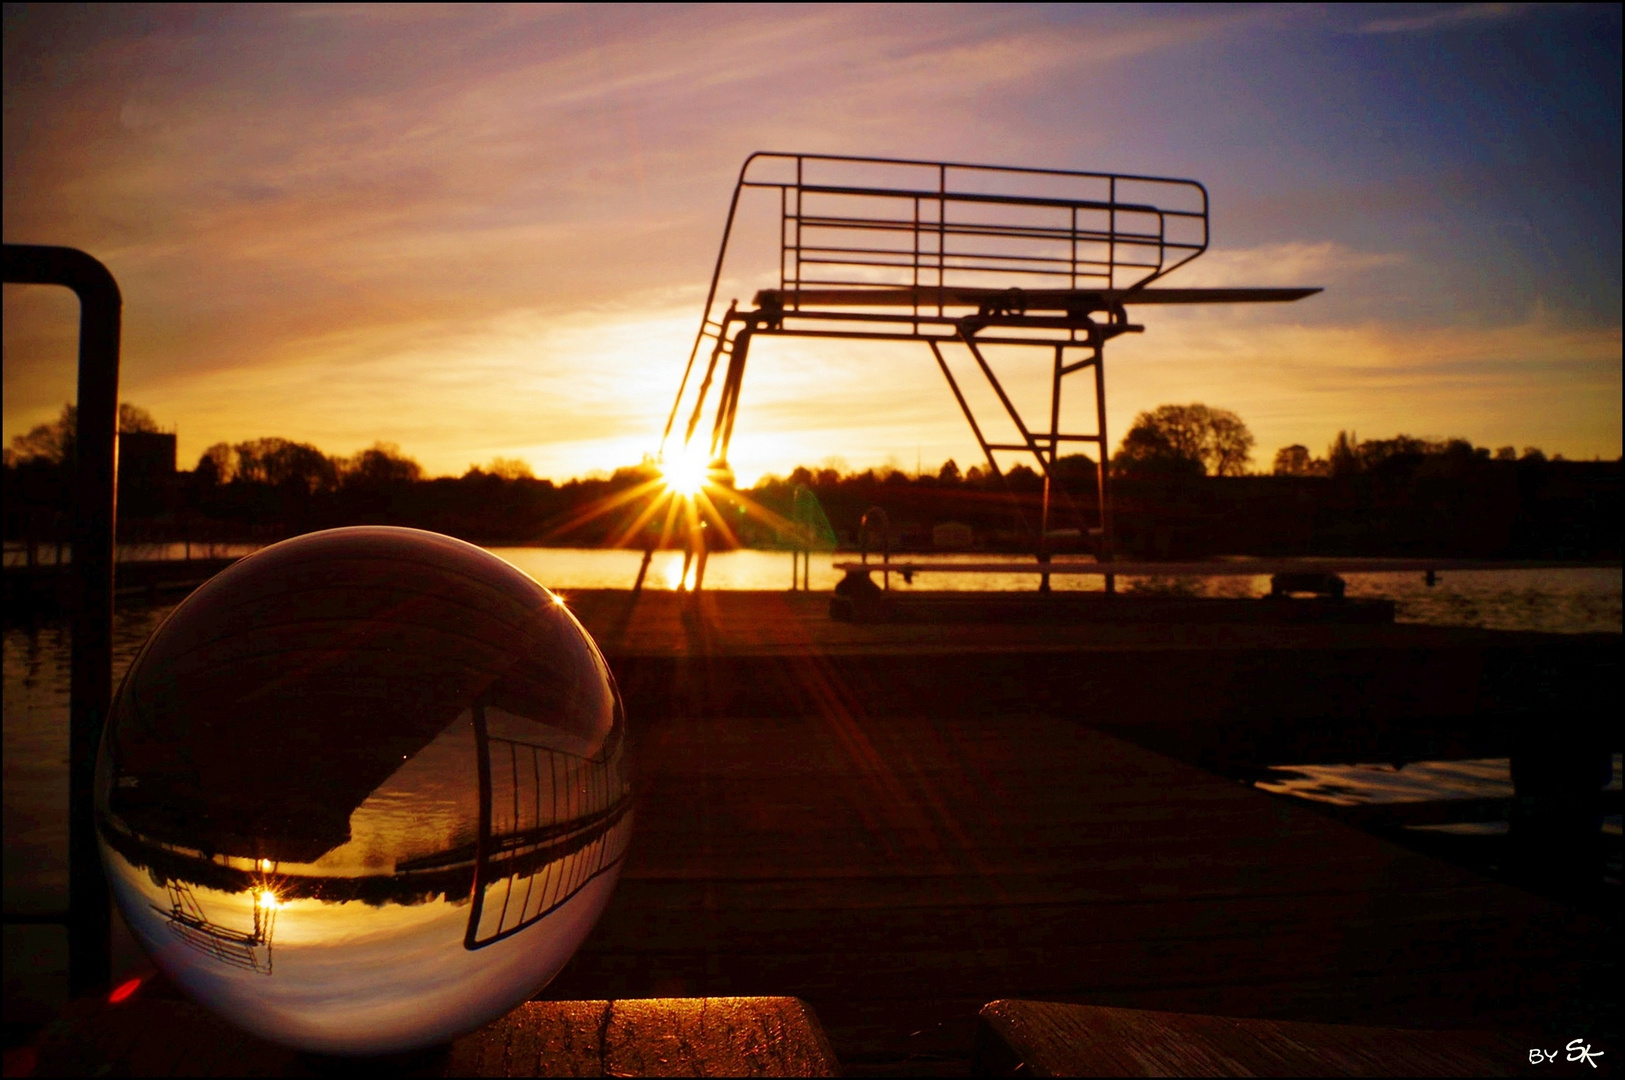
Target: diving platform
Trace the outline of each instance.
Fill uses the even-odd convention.
[[[1041,557],[1055,528],[1071,528],[1096,539],[1098,556],[1109,561],[1114,549],[1104,368],[1106,343],[1119,335],[1144,331],[1128,314],[1130,307],[1295,302],[1321,291],[1318,287],[1171,287],[1162,280],[1208,250],[1208,192],[1194,179],[816,154],[756,153],[745,161],[733,193],[700,324],[662,435],[660,460],[675,436],[688,460],[703,453],[715,475],[731,475],[728,460],[751,343],[759,336],[907,343],[928,346],[993,475],[1002,481],[1013,460],[1030,463],[1045,480],[1038,522],[1029,522],[1012,500],[1020,530]],[[1031,421],[1018,409],[997,368],[1009,360],[989,348],[1045,349],[1052,357],[1047,415]],[[1097,488],[1093,505],[1083,505],[1051,480],[1062,451],[1092,446]],[[1092,376],[1093,431],[1063,428],[1062,382],[1079,372]],[[754,291],[751,306],[720,298],[724,282],[759,279],[776,275],[777,286]],[[976,415],[963,383],[985,381],[1000,405],[992,417]],[[699,558],[695,589],[703,583],[704,532],[690,522],[685,542]],[[699,429],[708,410],[714,410],[708,441]],[[777,237],[763,234],[764,217],[776,219]]]
[[[907,287],[780,289],[758,291],[754,302],[763,310],[814,311],[847,307],[976,307],[980,313],[1047,311],[1090,314],[1128,305],[1180,305],[1230,303],[1270,303],[1293,302],[1324,290],[1317,287],[1282,288],[1258,287],[1079,289],[1046,289],[945,287],[916,285]]]

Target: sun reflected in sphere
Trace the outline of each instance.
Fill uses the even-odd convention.
[[[540,989],[563,967],[600,915],[615,884],[631,825],[624,718],[612,677],[593,641],[559,599],[497,556],[447,537],[408,529],[358,528],[312,534],[264,549],[220,574],[181,604],[143,646],[115,699],[97,765],[97,830],[114,895],[135,936],[170,977],[199,1001],[254,1034],[308,1051],[384,1054],[445,1042],[502,1014]]]

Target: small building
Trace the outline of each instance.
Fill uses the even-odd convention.
[[[956,522],[943,522],[935,525],[932,530],[932,547],[943,550],[968,549],[974,545],[974,533],[970,526]]]

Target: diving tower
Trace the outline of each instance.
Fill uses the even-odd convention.
[[[1134,175],[831,155],[758,152],[747,157],[735,185],[700,324],[661,441],[662,460],[675,432],[686,451],[702,444],[714,474],[729,475],[728,457],[751,343],[760,336],[915,343],[929,348],[994,475],[1004,478],[999,454],[1033,460],[1044,483],[1038,528],[1023,523],[1039,562],[1048,562],[1055,466],[1064,450],[1079,445],[1095,447],[1097,498],[1094,507],[1078,507],[1059,489],[1102,562],[1114,557],[1106,414],[1105,345],[1119,335],[1144,331],[1128,312],[1142,306],[1290,302],[1318,292],[1318,288],[1173,288],[1155,284],[1202,254],[1209,245],[1208,193],[1197,181]],[[1046,350],[1052,357],[1047,415],[1032,423],[1016,407],[986,350],[993,345]],[[987,384],[1017,436],[999,442],[979,420],[948,360],[948,350],[963,350]],[[1094,430],[1062,430],[1062,391],[1067,375],[1093,376]],[[755,291],[749,307],[718,301],[724,280],[777,283]],[[740,235],[751,203],[777,221],[778,238]],[[761,262],[776,247],[777,272]],[[695,529],[690,545],[705,542]]]

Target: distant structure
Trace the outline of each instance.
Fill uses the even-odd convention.
[[[1072,508],[1103,561],[1113,557],[1104,366],[1104,344],[1120,334],[1142,332],[1127,316],[1130,305],[1294,301],[1319,291],[1315,288],[1152,288],[1154,282],[1200,255],[1208,246],[1208,192],[1196,181],[1130,175],[811,154],[755,153],[746,159],[736,183],[701,322],[661,442],[661,457],[686,405],[687,419],[680,436],[686,450],[696,437],[718,370],[722,370],[707,451],[713,473],[729,476],[728,455],[751,341],[761,335],[916,343],[928,346],[994,473],[1003,478],[997,454],[1031,455],[1044,479],[1042,520],[1027,529],[1039,561],[1048,562],[1053,468],[1064,450],[1079,443],[1095,447],[1098,498],[1095,508]],[[1053,357],[1048,416],[1038,424],[1028,424],[1007,394],[986,351],[989,346],[1017,346],[1047,350]],[[990,442],[948,361],[956,349],[986,378],[1020,441]],[[1062,380],[1079,371],[1093,372],[1094,431],[1061,430]],[[734,280],[762,280],[763,258],[777,255],[777,287],[759,289],[748,308],[717,300],[726,267]],[[735,236],[741,209],[745,196],[771,204],[779,235]],[[749,267],[728,266],[736,247],[755,259]]]

